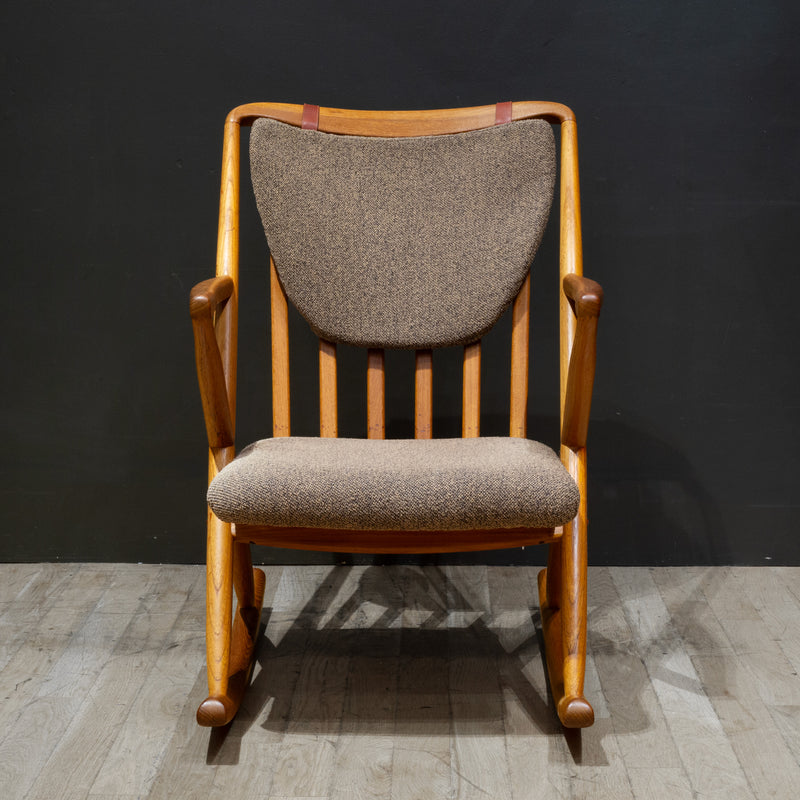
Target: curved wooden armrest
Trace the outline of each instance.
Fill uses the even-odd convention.
[[[234,442],[233,424],[223,364],[215,329],[215,319],[223,304],[231,298],[235,284],[229,276],[219,276],[197,284],[190,292],[190,312],[193,326],[197,372],[209,446],[214,448],[231,446]]]
[[[220,305],[231,296],[234,286],[233,280],[229,276],[225,275],[203,281],[194,286],[190,293],[190,313],[193,320],[204,316],[213,317]]]
[[[603,300],[603,290],[599,283],[587,278],[574,274],[564,276],[563,285],[564,291],[578,318],[589,316],[595,318],[599,316]]]
[[[561,438],[562,444],[572,448],[581,448],[586,446],[596,358],[596,335],[599,316],[603,300],[603,290],[599,284],[587,278],[570,273],[563,279],[563,289],[577,318],[576,332],[570,356]]]

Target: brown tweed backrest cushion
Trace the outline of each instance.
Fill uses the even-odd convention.
[[[519,290],[543,235],[552,199],[555,176],[555,148],[551,125],[541,120],[527,120],[455,135],[406,138],[381,138],[332,135],[262,119],[253,124],[250,143],[251,172],[256,199],[278,273],[287,295],[320,338],[368,347],[425,348],[467,343],[481,337],[497,320]]]

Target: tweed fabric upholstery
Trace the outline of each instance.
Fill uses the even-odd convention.
[[[208,489],[208,501],[215,514],[224,521],[275,526],[379,530],[455,530],[524,527],[554,527],[568,522],[577,514],[580,492],[554,452],[543,444],[522,438],[490,437],[464,439],[382,440],[287,437],[261,440],[249,446],[216,476]]]
[[[320,338],[366,347],[425,348],[469,343],[481,337],[498,319],[518,292],[543,235],[552,199],[555,176],[555,147],[551,125],[541,120],[527,120],[460,134],[403,138],[341,136],[297,128],[264,118],[253,123],[250,141],[251,173],[256,198],[273,258],[285,292]]]

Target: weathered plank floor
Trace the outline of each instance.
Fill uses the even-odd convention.
[[[380,798],[403,800],[450,798],[615,798],[726,798],[797,798],[800,791],[800,568],[592,569],[587,695],[595,706],[597,723],[581,735],[567,735],[556,723],[546,686],[538,628],[534,569],[485,567],[269,567],[258,665],[244,710],[226,733],[196,727],[193,711],[205,695],[203,568],[182,566],[0,564],[0,795],[4,798],[211,798],[215,799]]]

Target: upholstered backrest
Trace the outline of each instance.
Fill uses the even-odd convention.
[[[460,134],[406,138],[342,136],[303,129],[261,118],[252,125],[250,151],[253,186],[272,255],[285,292],[321,339],[369,347],[426,348],[468,343],[481,337],[496,321],[518,292],[543,235],[552,198],[555,176],[555,147],[550,123],[540,120],[526,120]]]

